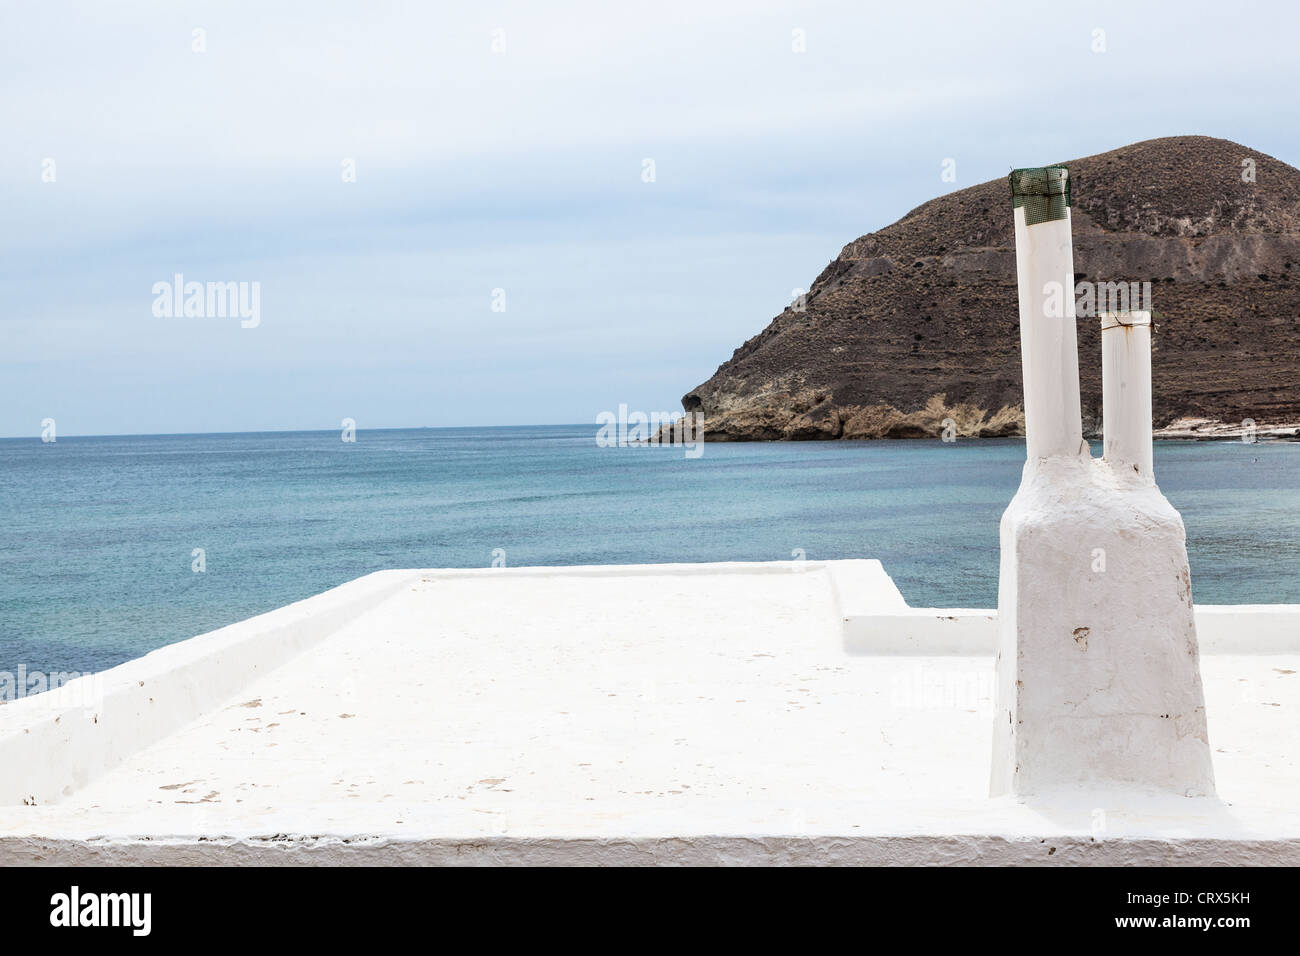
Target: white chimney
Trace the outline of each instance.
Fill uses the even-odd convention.
[[[1082,441],[1074,286],[1074,276],[1068,174],[1064,166],[1015,171],[1012,176],[1024,394],[1028,456],[1032,458],[1081,454]]]
[[[1095,461],[1082,438],[1070,225],[1071,183],[1064,166],[1014,171],[1010,177],[1015,225],[1028,458],[1019,488],[1002,519],[998,617],[999,633],[991,793],[1021,797],[1140,790],[1190,795],[1213,794],[1214,785],[1201,682],[1183,521],[1154,483],[1151,464],[1150,315],[1129,313],[1104,320],[1105,457]]]
[[[1104,459],[1117,467],[1127,465],[1146,478],[1153,478],[1151,352],[1151,318],[1149,310],[1126,312],[1106,312],[1101,315]]]

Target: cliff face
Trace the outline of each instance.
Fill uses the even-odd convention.
[[[1013,218],[1007,181],[1000,179],[934,198],[890,226],[849,243],[814,281],[802,311],[788,307],[682,401],[686,411],[703,411],[710,441],[939,436],[944,418],[953,418],[958,436],[1023,434]],[[1154,408],[1157,427],[1185,418],[1237,424],[1248,417],[1262,426],[1300,422],[1300,169],[1229,141],[1189,135],[1148,141],[1067,163],[1072,177],[1076,281],[1095,283],[1149,283],[1156,327],[1153,358]],[[1085,433],[1097,434],[1101,416],[1099,319],[1081,316],[1078,322]],[[1243,181],[1244,159],[1253,161],[1253,182]]]

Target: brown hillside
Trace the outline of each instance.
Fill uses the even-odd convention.
[[[707,437],[714,440],[898,437],[938,434],[943,417],[953,416],[962,435],[1016,434],[1022,430],[1017,299],[1011,203],[1006,179],[999,179],[930,200],[891,225],[849,243],[814,281],[803,312],[788,308],[745,344],[710,379],[683,397],[685,410],[705,412]],[[1300,170],[1230,141],[1187,135],[1148,141],[1066,163],[1073,181],[1076,279],[1100,282],[1151,282],[1157,329],[1153,359],[1156,425],[1187,417],[1234,423],[1250,417],[1262,426],[1300,421]],[[1095,434],[1100,422],[1100,346],[1096,319],[1079,318],[1085,431]],[[1242,182],[1244,159],[1255,162],[1255,183]]]

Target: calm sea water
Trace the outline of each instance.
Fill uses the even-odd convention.
[[[1024,441],[707,444],[703,457],[688,461],[680,448],[599,448],[593,426],[542,427],[360,431],[354,444],[341,442],[339,431],[213,435],[0,440],[0,670],[89,670],[107,667],[156,648],[314,594],[370,571],[387,568],[488,566],[498,548],[509,566],[789,559],[800,550],[809,559],[879,557],[913,606],[995,606],[999,517],[1018,485]],[[1203,603],[1300,602],[1300,445],[1223,443],[1156,444],[1156,462],[1162,488],[1186,519],[1196,601]],[[204,548],[206,571],[193,572],[195,548]]]

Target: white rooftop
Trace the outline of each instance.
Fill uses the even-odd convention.
[[[57,705],[35,697],[0,707],[0,864],[39,862],[1065,862],[1300,862],[1300,627],[1300,608],[1198,609],[1209,725],[1219,799],[1085,793],[1031,806],[988,797],[992,717],[994,611],[909,610],[877,561],[380,572],[300,603],[156,652],[105,673],[92,696]]]

